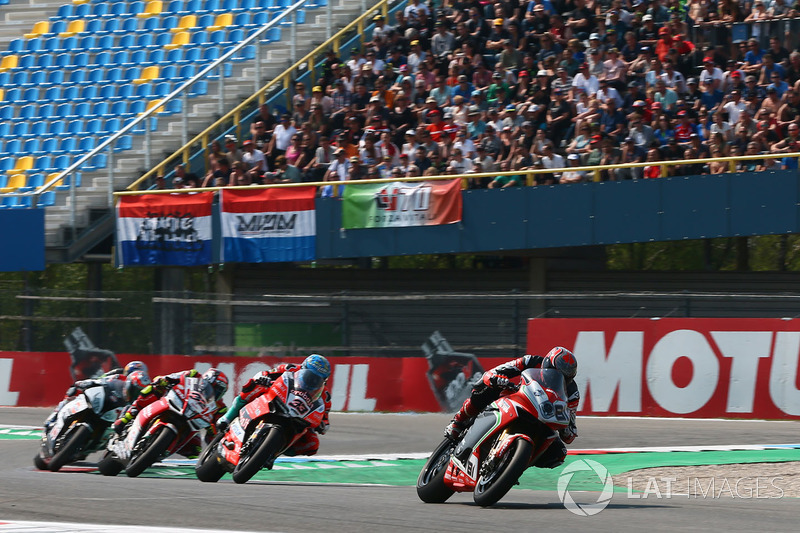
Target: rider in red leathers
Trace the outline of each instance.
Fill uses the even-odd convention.
[[[196,369],[177,372],[164,376],[157,376],[150,386],[144,388],[139,396],[130,406],[126,412],[113,425],[115,431],[121,435],[125,429],[141,410],[163,397],[168,391],[181,382],[183,377],[195,377],[206,380],[214,389],[217,407],[217,414],[224,414],[228,410],[221,398],[228,389],[228,379],[226,375],[215,368],[211,368],[201,375]],[[196,435],[191,441],[177,452],[189,458],[199,455],[202,448],[200,436]],[[215,429],[212,425],[208,430],[208,441],[216,433]]]
[[[242,407],[269,391],[272,383],[287,371],[297,372],[302,369],[309,369],[326,381],[330,374],[330,364],[323,356],[312,354],[304,360],[300,366],[292,364],[282,364],[272,369],[256,373],[243,387],[241,392],[235,399],[227,413],[217,421],[217,431],[224,431],[238,414]],[[313,455],[317,453],[319,446],[319,438],[317,434],[325,434],[329,425],[329,413],[331,406],[331,396],[326,387],[321,394],[326,408],[322,422],[316,427],[307,429],[304,433],[284,455],[290,456],[299,455]]]
[[[470,397],[464,403],[445,430],[445,437],[455,441],[459,439],[474,420],[476,416],[513,386],[511,379],[520,375],[523,370],[530,368],[553,368],[559,371],[565,378],[568,407],[570,411],[570,425],[559,431],[560,439],[556,439],[537,461],[536,466],[546,468],[554,468],[562,464],[567,453],[564,443],[571,444],[578,435],[575,422],[580,393],[574,379],[577,372],[577,361],[573,353],[562,347],[555,347],[543,357],[539,356],[527,355],[500,365],[484,373],[481,380],[473,389]]]

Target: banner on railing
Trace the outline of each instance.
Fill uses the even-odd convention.
[[[221,194],[222,261],[252,263],[314,260],[316,254],[315,187],[300,187],[296,188],[248,190],[236,189],[222,189]]]
[[[194,194],[150,194],[121,197],[117,207],[117,238],[119,266],[156,266],[160,265],[183,266],[209,265],[212,260],[212,206],[213,192]]]
[[[672,417],[777,419],[800,417],[800,388],[798,384],[798,363],[800,359],[800,321],[779,319],[695,319],[687,318],[637,319],[530,319],[528,329],[528,353],[543,354],[553,346],[561,345],[573,350],[579,363],[577,382],[581,392],[579,414],[604,415],[639,415]]]
[[[445,181],[428,181],[417,183],[394,182],[385,184],[351,185],[345,187],[342,210],[342,227],[346,229],[400,227],[448,224],[460,222],[462,217],[462,199],[459,179]]]

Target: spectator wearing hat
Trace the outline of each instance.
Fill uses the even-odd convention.
[[[733,125],[739,122],[742,111],[746,110],[748,106],[746,100],[742,99],[740,91],[734,90],[729,95],[724,98],[723,102],[719,107],[720,110],[728,115],[730,124]]]
[[[626,80],[639,82],[643,86],[645,86],[647,75],[651,67],[651,62],[653,58],[650,46],[641,46],[639,49],[639,54],[635,60],[628,65]]]
[[[674,39],[668,26],[663,26],[658,31],[658,39],[655,46],[655,55],[662,61],[665,59],[670,49],[674,47]]]
[[[573,79],[572,85],[573,89],[577,88],[583,90],[590,98],[594,98],[599,88],[599,81],[597,77],[590,72],[588,63],[583,63],[581,66],[579,71]]]
[[[713,56],[706,56],[703,60],[704,69],[700,72],[699,79],[702,87],[707,80],[711,80],[712,86],[715,90],[720,88],[724,78],[722,70],[714,64]]]
[[[594,135],[590,138],[589,147],[589,151],[580,157],[581,165],[590,166],[594,166],[599,165],[602,157],[602,152],[601,148],[603,139],[602,135]]]
[[[424,63],[426,56],[426,52],[422,50],[419,39],[414,39],[410,41],[410,52],[407,59],[407,64],[412,74],[416,75],[420,69],[420,65]]]
[[[570,184],[579,183],[587,181],[587,172],[580,170],[567,170],[561,174],[558,182],[561,184]],[[567,159],[567,163],[568,167],[580,167],[582,163],[580,157],[576,154],[570,154]]]
[[[243,148],[242,158],[238,159],[244,163],[247,171],[254,170],[259,177],[269,170],[266,156],[262,151],[257,149],[253,141],[248,139],[244,141],[242,148]]]
[[[472,92],[475,90],[474,86],[470,82],[468,76],[464,74],[462,74],[457,77],[457,84],[453,87],[452,92],[452,97],[460,96],[463,97],[464,101],[467,102],[471,99]]]
[[[616,108],[621,109],[623,104],[623,99],[615,87],[610,84],[608,80],[602,79],[599,82],[599,89],[595,96],[602,104],[609,100],[613,100]]]
[[[637,29],[637,38],[640,44],[644,46],[655,47],[659,37],[659,28],[656,26],[654,18],[652,14],[647,13],[642,18],[642,26]]]
[[[338,148],[334,150],[334,158],[324,176],[323,180],[327,182],[340,181],[347,181],[351,164],[344,149]],[[322,197],[333,197],[333,187],[329,185],[321,188],[320,191]]]
[[[686,82],[685,78],[681,72],[675,70],[675,65],[673,61],[668,59],[663,62],[664,72],[661,73],[660,77],[665,83],[667,87],[674,90],[679,94],[682,94],[686,92]]]
[[[686,104],[687,108],[691,109],[695,112],[699,111],[701,104],[701,99],[702,93],[699,89],[697,78],[692,77],[686,80],[686,91],[681,95]]]
[[[448,26],[438,20],[435,24],[435,33],[431,40],[431,53],[438,58],[444,58],[452,51],[455,45],[455,37],[449,30]]]
[[[689,114],[685,109],[677,113],[678,123],[674,129],[674,137],[677,142],[684,144],[689,142],[692,134],[700,135],[701,133],[696,124],[692,123]]]
[[[646,97],[641,90],[639,83],[636,81],[632,81],[627,83],[627,90],[623,97],[622,109],[626,112],[632,112],[634,105],[638,100],[643,102]]]
[[[510,70],[517,70],[521,68],[523,64],[523,54],[515,47],[514,42],[510,39],[504,39],[502,49],[498,55],[498,63],[504,68]]]
[[[423,13],[426,17],[430,15],[429,8],[419,0],[411,0],[405,8],[403,14],[410,24],[415,24],[418,20],[421,13]]]
[[[647,153],[644,148],[636,147],[633,137],[626,137],[621,147],[619,162],[622,164],[643,162]],[[634,168],[621,168],[615,169],[615,179],[619,180],[638,179],[642,177],[642,167],[636,167]]]
[[[503,18],[494,18],[491,29],[486,39],[484,46],[487,53],[494,53],[497,57],[503,49],[505,41],[512,37],[505,27]]]
[[[225,138],[224,151],[225,149],[224,155],[228,160],[232,162],[241,161],[243,153],[239,148],[237,140],[234,135],[227,135]]]
[[[556,70],[556,75],[550,83],[549,89],[547,92],[549,101],[549,95],[550,91],[560,90],[565,91],[569,94],[572,92],[573,78],[569,76],[566,68],[562,67],[558,67]],[[543,78],[537,77],[537,82]],[[543,77],[544,78],[549,81],[549,78]],[[546,74],[546,70],[542,72]]]
[[[632,138],[635,146],[643,150],[651,145],[655,138],[653,129],[649,124],[645,123],[641,114],[637,112],[629,114],[629,125],[627,137]]]
[[[331,114],[333,110],[333,99],[325,94],[324,88],[320,85],[317,85],[312,88],[312,95],[309,104],[309,109],[315,105],[321,106],[323,114],[327,116]]]

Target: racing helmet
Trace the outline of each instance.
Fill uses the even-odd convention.
[[[145,376],[149,376],[148,369],[144,362],[137,360],[130,362],[126,364],[123,370],[123,375],[126,376],[130,375],[133,371],[142,371]]]
[[[558,370],[564,377],[567,382],[573,380],[577,373],[577,360],[572,352],[562,347],[553,347],[544,358],[542,365],[542,369],[552,368]]]
[[[301,369],[307,369],[318,376],[325,382],[329,377],[331,372],[331,367],[329,361],[324,356],[317,354],[311,354],[301,363]]]
[[[145,373],[140,370],[135,370],[127,376],[123,389],[124,397],[125,401],[130,402],[135,400],[143,389],[151,384],[150,378]]]
[[[226,375],[221,371],[212,367],[202,374],[202,380],[211,385],[214,391],[215,397],[218,400],[224,395],[228,388],[229,381]]]

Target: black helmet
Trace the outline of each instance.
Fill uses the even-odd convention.
[[[577,360],[572,352],[562,347],[553,347],[544,358],[541,368],[552,368],[558,370],[564,377],[567,382],[573,380],[577,373]]]

